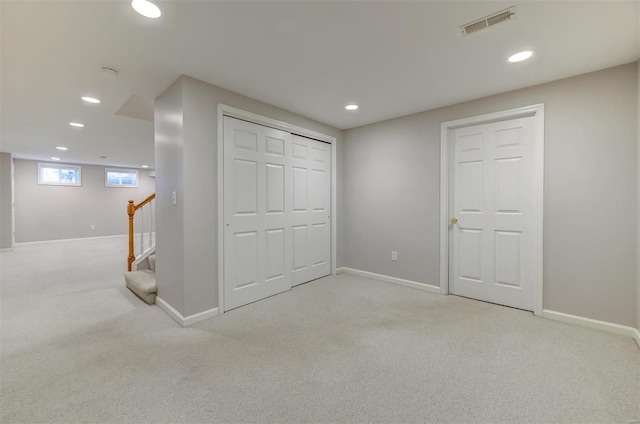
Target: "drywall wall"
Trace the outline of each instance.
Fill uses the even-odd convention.
[[[637,72],[637,109],[636,113],[637,127],[637,146],[638,154],[637,158],[638,174],[637,184],[638,184],[636,217],[638,218],[637,225],[637,288],[636,293],[637,297],[636,320],[636,327],[640,333],[640,61],[636,62]],[[640,18],[640,8],[639,10],[639,20]]]
[[[154,192],[154,179],[148,176],[149,170],[139,170],[139,188],[105,188],[105,167],[93,165],[81,165],[82,187],[38,185],[38,161],[14,159],[15,179],[15,235],[16,243],[127,234],[128,228],[128,216],[126,212],[128,200],[141,201]],[[91,225],[95,225],[95,230],[91,230]]]
[[[156,183],[156,221],[159,231],[156,232],[156,282],[159,289],[158,295],[169,303],[184,315],[184,262],[183,165],[183,79],[178,79],[155,101],[154,113]],[[204,175],[199,187],[204,190],[212,190],[216,185],[210,183],[210,175]],[[176,205],[172,201],[172,192],[176,192]],[[207,269],[208,260],[201,265]]]
[[[158,232],[157,259],[157,273],[158,295],[184,316],[189,316],[218,307],[217,192],[217,142],[218,132],[217,121],[218,105],[223,104],[336,137],[337,141],[337,164],[338,182],[341,177],[341,147],[342,131],[292,113],[183,75],[166,91],[156,99],[155,107],[157,198],[157,221],[160,228],[175,227],[170,231],[182,239],[182,246],[170,243],[168,238]],[[341,242],[339,238],[338,243],[338,266],[341,266]],[[171,191],[176,191],[177,206],[171,204]],[[337,192],[340,217],[342,192]],[[343,233],[339,219],[337,233]],[[177,271],[170,273],[166,272],[169,268]]]
[[[13,244],[12,203],[12,193],[13,189],[12,176],[13,168],[12,156],[10,153],[0,152],[0,249],[9,249],[13,248]]]
[[[636,237],[638,184],[637,153],[637,64],[633,63],[596,72],[345,131],[342,184],[344,192],[343,217],[345,266],[439,286],[439,185],[440,135],[442,122],[541,103],[545,104],[544,306],[547,309],[630,326],[636,326]],[[398,262],[391,262],[391,250],[398,251]]]

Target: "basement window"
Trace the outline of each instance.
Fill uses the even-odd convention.
[[[47,163],[38,163],[38,184],[43,185],[75,186],[81,186],[81,166],[51,164]]]
[[[108,167],[105,171],[105,187],[121,187],[138,188],[138,170],[112,169],[108,169]]]

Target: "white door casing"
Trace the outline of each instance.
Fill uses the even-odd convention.
[[[331,222],[329,212],[331,204],[331,144],[294,135],[288,132],[224,116],[223,120],[224,158],[223,211],[224,215],[223,306],[226,311],[287,290],[291,287],[331,273]]]
[[[542,104],[530,107],[443,124],[442,150],[441,241],[441,292],[454,294],[533,311],[537,314],[542,313],[542,204],[544,120]],[[458,219],[452,224],[450,218]]]

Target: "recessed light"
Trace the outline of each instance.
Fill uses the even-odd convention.
[[[100,157],[101,159],[105,159],[109,157],[105,155],[101,155]]]
[[[149,168],[149,166],[147,165],[143,165],[140,167],[145,168]]]
[[[347,110],[354,111],[352,110],[356,110],[360,107],[358,105],[354,104],[348,104],[350,105],[346,105],[345,108]]]
[[[513,63],[515,63],[523,61],[528,59],[532,57],[534,53],[534,51],[530,50],[525,50],[527,51],[522,51],[515,54],[514,54],[508,58],[508,62]]]
[[[86,96],[82,96],[81,99],[86,102],[89,103],[95,104],[99,104],[101,101],[98,99],[92,97]]]
[[[144,16],[148,18],[157,18],[161,16],[161,10],[156,5],[151,2],[147,0],[132,0],[131,4],[135,11]]]
[[[84,126],[85,125],[81,123],[71,122],[70,121],[69,125],[74,127],[83,128]]]
[[[62,160],[58,157],[51,157],[51,160],[58,161]]]
[[[66,151],[68,150],[68,148],[63,146],[57,146],[56,148],[57,150]]]

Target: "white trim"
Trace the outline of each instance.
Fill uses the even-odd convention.
[[[638,330],[632,327],[617,324],[583,317],[544,309],[541,317],[548,319],[561,322],[599,330],[632,338],[639,337]]]
[[[214,317],[219,315],[219,309],[215,308],[185,317],[176,310],[173,307],[160,297],[156,296],[155,301],[157,306],[166,313],[172,318],[179,324],[183,327],[187,327],[192,325]]]
[[[96,236],[84,237],[80,238],[62,239],[45,240],[28,242],[23,242],[15,243],[15,247],[27,245],[40,244],[46,243],[61,242],[67,242],[85,240],[92,239],[90,240],[101,239],[111,238],[118,237],[127,237],[129,234],[122,234],[120,235]]]
[[[225,312],[224,301],[224,165],[224,151],[223,147],[224,143],[224,109],[220,103],[218,106],[217,137],[217,202],[218,210],[217,231],[218,253],[218,307],[221,314]]]
[[[10,252],[14,251],[14,248],[12,247],[10,248],[2,248],[0,249],[0,253]]]
[[[637,344],[640,349],[640,329],[635,329],[634,328],[635,332],[633,336],[633,337]]]
[[[331,147],[331,227],[331,274],[336,276],[337,264],[337,138],[291,124],[242,110],[220,103],[218,107],[217,155],[218,181],[217,189],[218,193],[218,221],[217,225],[218,237],[218,305],[220,313],[224,313],[224,206],[224,148],[224,117],[228,116],[261,125],[329,143]]]
[[[39,162],[37,166],[38,170],[37,169],[38,174],[37,177],[38,185],[61,186],[78,187],[82,187],[82,171],[80,165],[74,165],[56,162]],[[44,167],[48,168],[69,169],[73,169],[77,170],[78,179],[78,183],[55,183],[45,182],[41,181],[42,174],[40,169]]]
[[[327,142],[332,144],[336,142],[336,138],[311,130],[271,118],[249,112],[223,104],[219,104],[218,111],[222,110],[224,116],[227,116],[243,120],[281,130],[295,134],[322,141]]]
[[[139,188],[139,173],[137,169],[117,168],[108,168],[104,167],[104,183],[106,188]],[[135,185],[117,184],[109,184],[107,176],[109,172],[120,173],[134,173],[136,177],[135,176],[135,181],[136,181]]]
[[[440,293],[440,288],[429,284],[412,281],[389,276],[345,267],[341,267],[337,269],[337,273],[340,274],[344,273],[359,276],[402,286],[416,289],[436,294]]]
[[[444,295],[449,294],[449,232],[448,228],[449,218],[449,147],[451,130],[464,127],[525,117],[533,116],[535,120],[535,132],[534,175],[533,189],[534,203],[534,217],[536,230],[534,234],[536,247],[533,253],[535,275],[532,276],[536,295],[533,314],[540,316],[543,312],[543,239],[544,161],[544,103],[528,106],[441,123],[440,200],[440,285],[439,292]]]
[[[150,256],[156,252],[156,245],[154,245],[143,252],[143,254],[135,258],[135,259],[132,263],[132,271],[136,271],[139,270],[138,265],[139,265]]]

